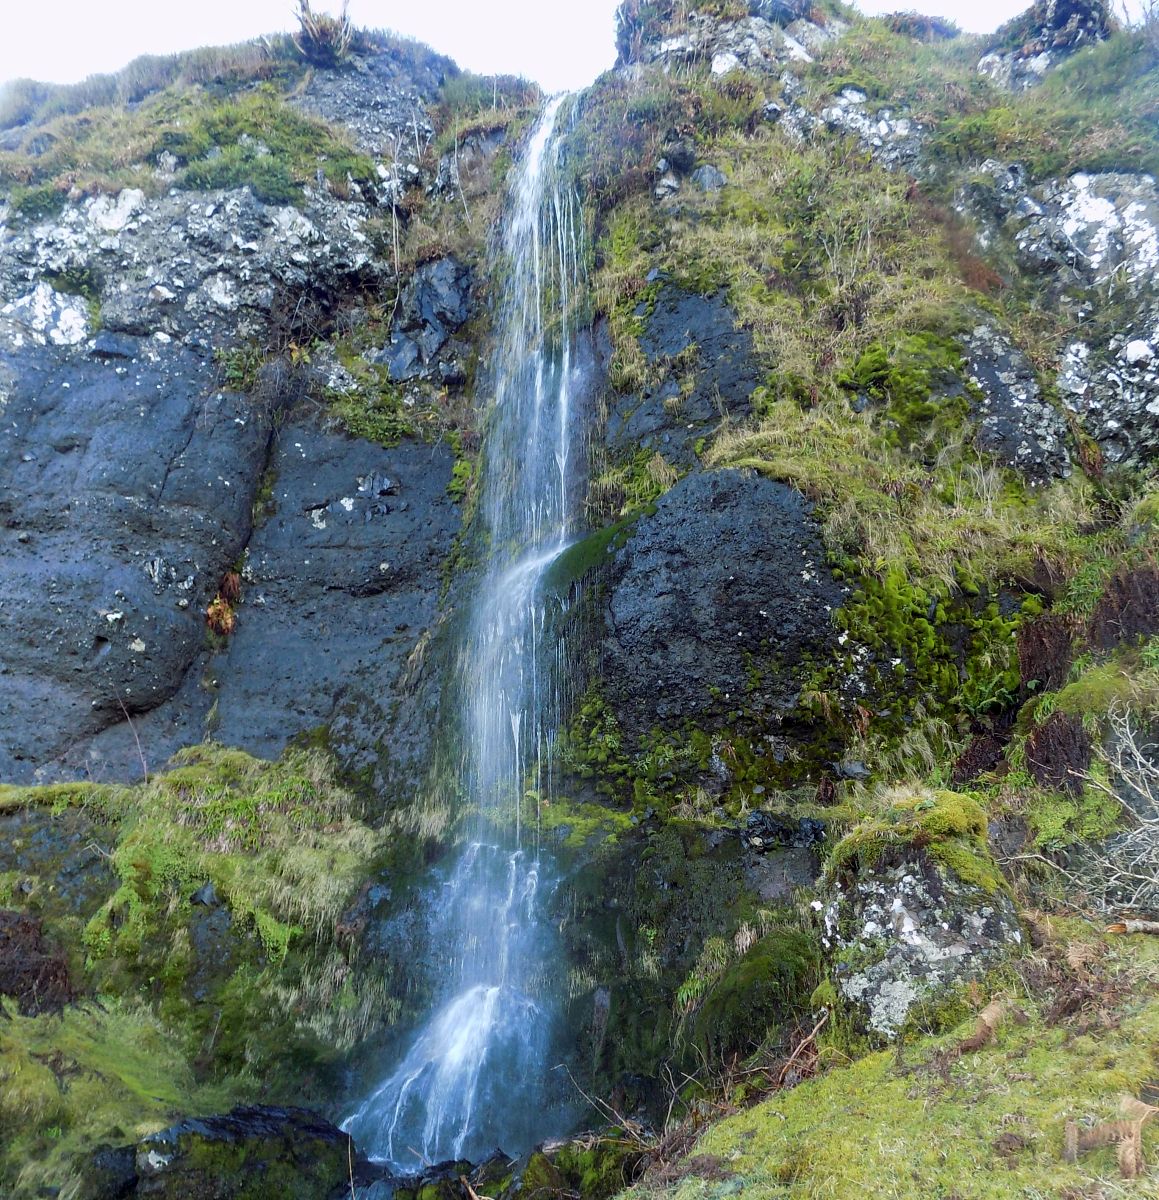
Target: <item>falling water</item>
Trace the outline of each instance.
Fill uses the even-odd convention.
[[[551,752],[560,711],[566,653],[552,630],[542,592],[543,576],[576,531],[584,461],[576,411],[584,372],[577,360],[570,312],[581,281],[583,250],[579,205],[560,177],[559,98],[548,104],[513,182],[502,240],[504,286],[491,380],[496,398],[485,442],[480,513],[491,558],[474,600],[468,634],[459,661],[464,795],[478,814],[477,839],[467,846],[443,889],[434,937],[451,950],[452,966],[443,1002],[418,1032],[400,1063],[344,1124],[368,1155],[413,1171],[420,1159],[478,1158],[497,1147],[519,1152],[549,1133],[546,1097],[552,1003],[545,982],[550,932],[536,917],[542,886],[537,832],[523,827],[522,799],[528,783],[539,795],[550,785]]]

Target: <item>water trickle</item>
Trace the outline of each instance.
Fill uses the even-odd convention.
[[[544,573],[578,530],[583,481],[573,464],[586,462],[578,416],[584,371],[577,361],[572,313],[585,257],[578,200],[561,179],[558,120],[564,97],[546,106],[513,182],[501,244],[506,276],[491,376],[494,404],[484,446],[480,518],[493,553],[472,605],[469,633],[458,659],[464,795],[478,813],[479,838],[466,847],[445,885],[435,929],[453,964],[441,1004],[418,1032],[402,1061],[343,1124],[366,1154],[408,1170],[449,1158],[479,1158],[498,1147],[517,1154],[551,1132],[547,1058],[554,1009],[550,985],[551,929],[538,919],[537,905],[543,886],[537,831],[523,829],[522,811],[529,770],[539,791],[550,786],[550,752],[558,728],[568,654],[551,630],[541,592]],[[509,830],[509,844],[492,844],[496,828]]]

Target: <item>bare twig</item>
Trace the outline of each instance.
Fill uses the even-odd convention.
[[[143,781],[147,784],[149,780],[149,773],[147,763],[142,746],[133,722],[123,700],[118,695],[118,703],[132,734],[135,743],[143,774]]]
[[[644,1133],[643,1127],[620,1114],[615,1108],[603,1101],[589,1095],[578,1083],[567,1065],[561,1062],[553,1070],[561,1069],[566,1072],[572,1084],[582,1097],[597,1111],[612,1123],[620,1127],[638,1145],[645,1146],[648,1140]]]
[[[456,130],[454,145],[454,169],[455,181],[458,188],[459,194],[464,209],[465,219],[469,229],[471,225],[471,217],[462,183],[459,161],[459,145],[458,134]]]
[[[492,1197],[481,1196],[475,1191],[468,1179],[465,1175],[460,1175],[459,1179],[460,1183],[467,1193],[470,1200],[492,1200]]]
[[[782,1068],[777,1079],[777,1087],[783,1086],[791,1068],[804,1049],[813,1043],[821,1030],[829,1019],[830,1011],[826,1010],[807,1037],[800,1042]]]

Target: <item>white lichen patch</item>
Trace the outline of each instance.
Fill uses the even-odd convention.
[[[74,346],[86,340],[89,335],[89,317],[87,304],[83,298],[56,292],[46,281],[41,281],[31,292],[0,308],[0,336],[15,349],[24,344],[21,331],[33,342],[40,345]],[[19,329],[2,330],[3,324],[18,325]]]

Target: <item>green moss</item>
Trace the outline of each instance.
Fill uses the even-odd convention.
[[[981,1200],[1096,1190],[1117,1173],[1113,1146],[1068,1164],[1059,1153],[1068,1119],[1086,1123],[1117,1119],[1120,1095],[1142,1095],[1155,1074],[1152,1048],[1159,1035],[1159,1004],[1151,987],[1136,986],[1112,1027],[1093,1037],[1076,1037],[1074,1030],[1034,1015],[1028,1025],[1002,1024],[995,1044],[974,1054],[938,1059],[975,1028],[972,1016],[944,1040],[925,1038],[907,1047],[903,1064],[895,1052],[870,1054],[714,1124],[695,1144],[684,1164],[691,1174],[681,1183],[642,1189],[645,1196],[684,1200],[739,1194],[750,1200],[812,1200],[846,1196],[882,1200],[899,1195],[898,1163],[905,1164],[901,1194]],[[1008,1155],[995,1149],[1001,1132],[1016,1126],[1020,1140]],[[728,1183],[713,1183],[713,1170],[728,1169]]]
[[[551,564],[544,573],[542,587],[546,593],[565,599],[570,593],[572,588],[608,562],[608,557],[625,544],[633,526],[641,514],[637,513],[582,538],[563,551]]]
[[[573,718],[560,740],[559,761],[562,769],[582,779],[594,780],[597,793],[614,800],[621,798],[623,783],[632,774],[624,745],[623,736],[613,711],[599,691],[593,688],[577,705]]]
[[[768,933],[738,959],[727,966],[705,991],[690,1025],[689,1035],[706,1062],[727,1062],[737,1056],[744,1057],[758,1049],[767,1038],[795,1020],[807,1008],[810,995],[818,987],[821,965],[816,935],[794,928]]]
[[[10,198],[11,209],[13,213],[30,221],[37,221],[56,216],[64,207],[67,201],[67,191],[52,184],[44,184],[28,187],[13,187]]]
[[[598,804],[577,802],[557,798],[548,803],[544,801],[538,805],[538,819],[541,830],[561,849],[580,850],[594,838],[613,843],[618,835],[631,828],[630,814]]]
[[[568,1142],[553,1154],[554,1165],[563,1177],[571,1194],[577,1194],[585,1200],[608,1200],[630,1182],[642,1157],[638,1144],[619,1129],[613,1128],[603,1132],[601,1136],[579,1142]]]
[[[398,1018],[401,1004],[389,992],[390,967],[370,965],[354,975],[335,933],[341,914],[384,850],[385,839],[358,819],[356,799],[336,783],[329,761],[316,751],[290,750],[279,763],[264,763],[241,752],[208,744],[189,748],[174,758],[170,770],[137,787],[63,786],[3,790],[0,805],[6,809],[40,807],[67,818],[66,806],[82,807],[105,824],[101,835],[115,879],[110,893],[86,922],[45,887],[32,894],[55,941],[84,952],[83,987],[148,1006],[182,1062],[197,1062],[198,1075],[244,1091],[258,1074],[268,1097],[306,1098],[326,1088],[340,1056],[371,1027]],[[203,927],[207,910],[194,906],[191,897],[208,882],[230,919],[212,935]]]
[[[988,847],[986,813],[976,801],[965,795],[947,791],[922,790],[912,794],[888,793],[881,811],[860,822],[831,849],[826,862],[825,880],[832,881],[848,869],[869,869],[888,850],[923,850],[954,873],[963,883],[989,893],[1007,889],[1008,885],[993,860]]]
[[[447,486],[447,494],[454,501],[461,502],[465,499],[474,479],[474,465],[469,459],[457,458],[453,466],[451,478]]]
[[[969,410],[969,401],[964,384],[964,361],[957,343],[941,336],[922,332],[897,339],[891,346],[875,343],[862,352],[852,367],[837,377],[838,384],[844,388],[864,395],[882,405],[883,410],[878,418],[888,438],[906,450],[920,444],[931,449],[940,448],[961,429]]]
[[[255,344],[249,343],[244,345],[227,348],[219,348],[214,351],[214,360],[222,373],[224,385],[231,390],[248,393],[253,391],[257,386],[260,370],[267,358],[266,350]]]

